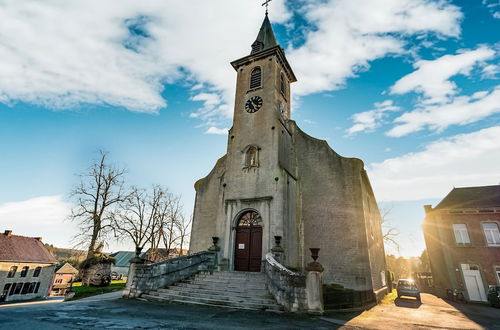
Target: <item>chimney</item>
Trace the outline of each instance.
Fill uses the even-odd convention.
[[[4,235],[9,237],[12,236],[12,230],[5,230],[4,233]]]
[[[426,214],[432,211],[433,210],[432,205],[424,205],[424,209]]]

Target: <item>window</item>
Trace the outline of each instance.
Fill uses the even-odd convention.
[[[470,241],[466,225],[464,224],[453,224],[453,228],[455,236],[456,243],[459,244],[470,244]]]
[[[264,45],[263,43],[259,41],[255,41],[252,45],[252,49],[251,54],[253,54],[262,50]]]
[[[21,294],[26,294],[30,291],[29,290],[31,283],[29,282],[25,282],[27,283],[24,283]]]
[[[13,278],[15,274],[17,271],[18,267],[16,266],[12,266],[9,271],[8,275],[6,276],[9,278]]]
[[[36,285],[36,282],[31,282],[30,285],[28,294],[29,292],[30,294],[33,293]]]
[[[6,283],[8,284],[5,284],[2,294],[3,297],[4,295],[4,297],[8,295],[10,288],[12,284],[10,283]]]
[[[28,266],[24,266],[21,271],[20,276],[21,277],[26,277],[26,276],[28,272],[29,268]]]
[[[499,228],[497,223],[483,223],[482,225],[486,238],[487,244],[490,245],[497,246],[495,245],[500,245],[500,233]]]
[[[23,286],[23,283],[17,283],[14,291],[14,294],[20,294],[21,290]]]
[[[286,97],[286,88],[285,79],[283,74],[281,74],[280,77],[280,90],[284,97],[285,95]]]
[[[261,83],[262,77],[262,73],[260,68],[258,67],[257,67],[252,70],[250,78],[250,89],[261,87],[262,81]]]
[[[497,280],[500,286],[500,267],[496,267],[495,269],[497,277]]]
[[[34,292],[37,293],[38,293],[40,285],[40,282],[37,282],[35,286]]]
[[[246,152],[245,161],[245,167],[249,168],[252,167],[257,167],[259,166],[258,161],[258,148],[254,146],[249,146]]]
[[[33,277],[39,277],[41,271],[41,267],[36,267],[33,274]]]
[[[12,285],[10,289],[9,295],[13,295],[16,287],[17,283],[12,283]]]

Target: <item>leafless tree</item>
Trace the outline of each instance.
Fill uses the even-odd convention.
[[[130,193],[124,201],[119,203],[119,207],[114,210],[111,214],[113,231],[115,232],[115,236],[120,239],[129,239],[134,243],[137,256],[141,252],[144,247],[150,240],[155,224],[157,212],[157,204],[155,201],[155,195],[151,196],[144,190],[133,186]]]
[[[112,226],[110,214],[112,209],[116,203],[123,202],[127,197],[124,187],[124,169],[109,164],[107,160],[108,153],[101,150],[99,153],[99,157],[90,167],[86,173],[80,175],[80,182],[72,191],[71,196],[75,201],[76,206],[71,210],[70,220],[78,223],[80,232],[74,237],[78,246],[87,246],[87,259],[93,256],[99,243],[103,241],[107,234],[112,230]]]
[[[180,201],[180,196],[171,196],[171,202],[167,208],[167,212],[164,219],[165,219],[163,233],[163,239],[165,247],[169,253],[176,245],[180,237],[178,229],[183,213],[182,205]]]
[[[188,218],[187,218],[183,215],[181,215],[178,222],[177,221],[177,226],[179,234],[179,238],[180,242],[179,243],[180,253],[182,256],[183,252],[184,244],[189,242],[190,234],[190,228],[192,221],[192,216]]]
[[[397,238],[400,234],[398,230],[390,224],[389,216],[392,211],[393,207],[391,206],[386,208],[380,207],[381,218],[382,234],[383,239],[384,243],[388,244],[392,246],[396,249],[399,254],[400,251],[400,246],[397,240]]]

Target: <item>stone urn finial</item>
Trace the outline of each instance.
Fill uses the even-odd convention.
[[[312,259],[316,262],[316,260],[317,260],[319,256],[319,252],[320,248],[310,248],[311,254]]]
[[[280,247],[280,243],[281,243],[282,236],[274,236],[275,242],[276,247]]]
[[[212,239],[213,245],[216,246],[217,246],[218,240],[219,242],[219,237],[213,236]]]

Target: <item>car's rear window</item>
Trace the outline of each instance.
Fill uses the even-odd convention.
[[[398,282],[398,286],[403,286],[416,287],[416,286],[415,282],[406,280],[399,280]]]

